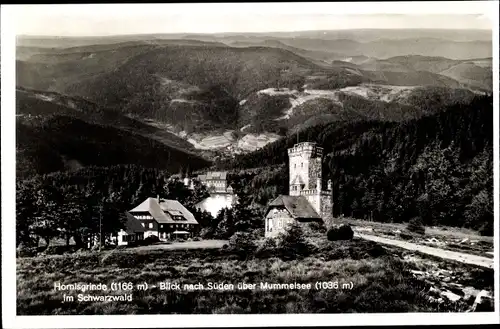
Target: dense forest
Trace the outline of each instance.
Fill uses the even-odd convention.
[[[308,128],[295,135],[278,141],[250,154],[238,155],[233,159],[217,163],[217,167],[243,173],[254,173],[252,177],[259,176],[267,182],[266,187],[260,187],[260,195],[281,193],[287,186],[287,149],[297,142],[310,141],[316,142],[324,148],[324,175],[333,180],[333,192],[334,216],[342,215],[388,222],[404,222],[418,216],[428,225],[444,225],[466,227],[482,230],[486,234],[493,234],[493,146],[492,97],[481,96],[474,99],[468,104],[454,105],[441,112],[418,119],[400,123],[373,121],[365,121],[353,123],[331,123]],[[270,166],[280,166],[281,173],[264,174]],[[258,170],[242,170],[246,168],[267,168],[257,174]],[[281,177],[279,182],[270,178]]]
[[[108,167],[88,167],[75,171],[58,172],[45,175],[38,175],[26,180],[18,180],[16,190],[16,236],[17,245],[36,246],[42,241],[47,246],[57,241],[63,241],[68,245],[74,242],[78,248],[85,248],[89,240],[101,236],[104,244],[109,234],[116,234],[124,225],[126,212],[138,205],[149,197],[157,197],[177,200],[193,213],[199,224],[198,233],[205,238],[230,238],[235,232],[263,229],[263,219],[259,210],[252,206],[252,197],[241,184],[234,184],[239,203],[231,209],[222,209],[215,218],[210,213],[196,209],[195,204],[209,196],[206,187],[194,179],[194,189],[188,189],[180,179],[186,172],[181,175],[172,175],[167,171],[154,168],[147,168],[135,165],[117,165]]]
[[[71,239],[83,246],[86,239],[102,230],[105,234],[117,231],[123,224],[123,213],[149,197],[175,198],[193,212],[200,223],[202,235],[206,237],[227,238],[237,231],[263,229],[262,216],[267,204],[278,195],[288,193],[287,149],[297,142],[314,141],[324,148],[323,176],[333,182],[333,210],[335,216],[349,216],[387,222],[405,222],[419,216],[426,225],[443,225],[475,228],[486,234],[493,234],[493,133],[491,97],[477,97],[468,104],[457,104],[441,112],[410,121],[398,122],[367,121],[330,123],[313,126],[249,154],[238,155],[233,159],[217,163],[217,168],[229,170],[228,179],[238,196],[240,203],[234,209],[221,211],[216,218],[195,210],[193,206],[208,194],[199,183],[193,191],[187,189],[181,181],[169,179],[179,168],[148,168],[147,163],[136,165],[117,165],[110,163],[86,166],[80,169],[33,176],[24,180],[18,176],[16,195],[17,229],[17,242],[29,245],[41,239],[49,243],[55,238]],[[63,138],[65,124],[49,130],[55,138],[45,144],[48,150],[71,154],[71,139]],[[191,170],[197,169],[189,162]],[[53,145],[65,146],[64,150]]]

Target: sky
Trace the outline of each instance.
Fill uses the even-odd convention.
[[[157,4],[45,5],[12,6],[16,34],[23,35],[91,36],[104,35],[154,33],[207,33],[230,32],[265,32],[319,30],[363,29],[370,28],[391,29],[414,28],[481,29],[492,29],[491,20],[487,17],[491,12],[491,4],[480,2],[466,2],[422,3],[417,2],[369,3],[285,3],[199,4]]]

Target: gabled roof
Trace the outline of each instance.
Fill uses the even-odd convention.
[[[185,223],[194,224],[198,224],[192,213],[190,212],[176,200],[169,200],[161,199],[161,202],[158,202],[158,199],[149,197],[138,206],[129,211],[130,213],[147,212],[160,224],[167,224],[178,223],[178,221],[174,221],[171,216],[167,213],[165,213],[165,210],[176,210],[180,212],[186,219]]]
[[[177,210],[166,210],[165,212],[169,213],[172,216],[183,216],[182,212],[181,212]]]
[[[141,233],[145,231],[144,228],[138,220],[132,215],[128,212],[125,213],[126,217],[125,227],[124,229],[127,234],[130,234]]]
[[[161,209],[165,212],[171,212],[177,214],[181,213],[183,217],[187,220],[185,223],[192,224],[198,224],[193,214],[188,210],[179,202],[177,200],[163,199],[162,199],[159,205]],[[174,221],[171,216],[166,213],[172,223],[177,223],[177,221]]]
[[[299,175],[296,175],[294,179],[291,184],[292,185],[303,185],[305,184],[302,179]]]
[[[280,195],[274,200],[269,204],[266,214],[268,213],[271,208],[284,207],[290,214],[294,218],[321,218],[309,202],[304,196],[294,196]]]

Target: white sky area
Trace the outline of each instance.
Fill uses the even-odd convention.
[[[41,5],[9,6],[12,11],[17,35],[89,36],[126,34],[169,33],[263,32],[318,30],[366,29],[374,28],[385,29],[421,28],[470,29],[491,29],[491,4],[486,1],[472,2],[400,2],[386,3],[382,2],[358,3],[290,3],[192,4],[131,4]]]

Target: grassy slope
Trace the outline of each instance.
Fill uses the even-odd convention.
[[[279,258],[252,258],[242,261],[229,251],[219,250],[161,251],[115,251],[102,254],[92,253],[17,259],[18,298],[17,309],[19,314],[142,314],[251,313],[298,313],[409,312],[462,310],[467,306],[460,302],[439,305],[428,301],[426,291],[429,287],[424,282],[414,279],[404,264],[388,255],[373,243],[356,240],[344,242],[325,242],[317,253],[304,259],[286,261]],[[331,281],[339,281],[340,289],[283,290],[187,291],[161,291],[154,289],[146,291],[133,290],[133,301],[128,303],[113,302],[104,304],[87,302],[61,303],[62,292],[53,290],[53,284],[57,281],[66,284],[75,282],[96,283],[126,282],[156,284],[167,281],[183,283],[196,283],[223,282],[235,285],[239,282],[256,283],[262,282],[277,283]],[[352,290],[340,288],[344,282],[353,283]],[[95,291],[89,293],[95,295],[100,293]],[[76,296],[76,292],[65,293]]]

